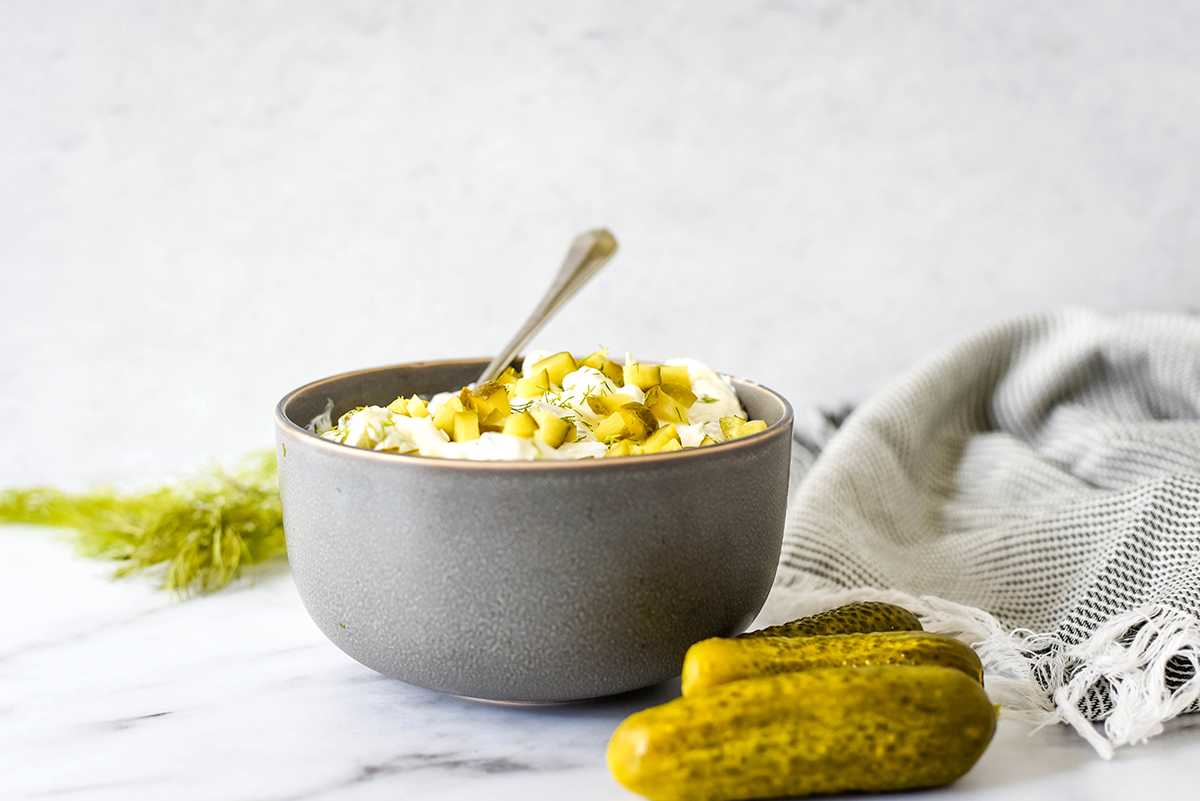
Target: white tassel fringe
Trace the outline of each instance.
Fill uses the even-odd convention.
[[[919,615],[927,630],[954,636],[972,645],[985,666],[987,694],[1002,707],[1002,716],[1042,727],[1059,722],[1071,725],[1105,759],[1112,759],[1115,747],[1143,742],[1163,730],[1163,723],[1194,707],[1200,698],[1200,625],[1193,616],[1163,607],[1153,607],[1116,617],[1100,627],[1082,644],[1066,645],[1051,635],[1008,629],[987,612],[932,596],[915,597],[899,591],[870,588],[844,589],[807,575],[797,581],[776,584],[752,628],[777,624],[857,601],[881,601],[897,604]],[[1101,731],[1078,708],[1097,681],[1108,681],[1112,710]],[[1166,686],[1167,662],[1176,656],[1190,661],[1195,676],[1173,692]],[[1043,689],[1034,676],[1042,676],[1052,690]],[[1140,626],[1131,639],[1128,632]]]

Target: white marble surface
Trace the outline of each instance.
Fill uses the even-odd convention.
[[[73,559],[67,546],[43,529],[0,527],[0,609],[4,610],[0,654],[0,798],[143,801],[338,799],[467,799],[616,801],[636,798],[610,779],[603,760],[607,739],[624,716],[678,695],[678,681],[602,701],[561,706],[517,707],[487,704],[445,696],[381,677],[342,654],[308,620],[284,564],[261,569],[255,580],[211,596],[177,603],[156,590],[148,579],[110,582],[107,564]],[[1200,758],[1200,716],[1173,721],[1166,733],[1146,745],[1122,750],[1106,763],[1069,729],[1052,727],[1028,737],[1028,727],[1003,720],[992,746],[968,776],[949,788],[911,796],[979,801],[1098,801],[1195,795],[1195,766]]]

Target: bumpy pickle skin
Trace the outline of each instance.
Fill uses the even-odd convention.
[[[827,635],[810,637],[762,637],[742,639],[713,638],[693,644],[685,656],[681,683],[684,696],[707,688],[743,679],[800,671],[835,667],[854,668],[891,665],[934,665],[958,669],[978,682],[983,682],[983,667],[977,654],[966,644],[952,637],[935,633],[900,631]]]
[[[606,754],[611,773],[624,786],[655,801],[732,801],[855,791],[881,792],[947,785],[965,774],[984,752],[994,733],[997,713],[980,685],[958,670],[942,667],[893,666],[851,669],[831,668],[732,682],[631,715],[614,733]]]
[[[815,615],[739,635],[740,638],[771,636],[814,636],[839,634],[896,631],[922,631],[923,627],[919,619],[910,611],[894,604],[882,602],[857,602],[838,607]]]

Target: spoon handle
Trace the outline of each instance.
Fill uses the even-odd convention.
[[[617,249],[617,242],[611,233],[603,228],[583,233],[574,240],[558,274],[537,307],[511,341],[487,367],[479,377],[477,383],[482,384],[495,379],[510,363],[559,308],[564,304],[610,259]]]

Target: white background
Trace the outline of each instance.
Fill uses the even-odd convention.
[[[622,252],[533,344],[588,352],[600,344],[652,358],[690,355],[781,390],[800,408],[858,402],[918,359],[976,327],[1024,311],[1076,304],[1104,309],[1191,309],[1200,297],[1200,3],[1028,2],[473,2],[2,2],[0,6],[0,418],[5,424],[0,485],[52,482],[78,488],[96,481],[139,484],[184,475],[207,462],[270,444],[272,405],[293,386],[339,371],[394,362],[492,354],[526,315],[577,231],[604,224],[617,233]]]

